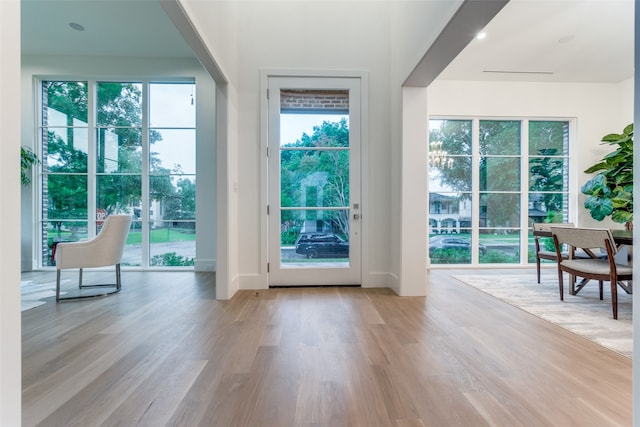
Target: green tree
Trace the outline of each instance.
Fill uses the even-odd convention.
[[[333,122],[324,121],[320,126],[314,126],[312,136],[305,133],[294,143],[284,145],[285,148],[309,148],[309,150],[281,150],[281,204],[286,207],[308,206],[312,200],[321,201],[321,207],[337,207],[349,205],[349,154],[347,150],[313,150],[313,148],[338,147],[349,147],[349,131],[346,119],[342,117],[341,121]],[[322,220],[329,223],[337,231],[348,237],[348,211],[344,210],[323,211]],[[295,211],[283,211],[281,219],[285,235],[288,229],[295,229],[296,234],[302,225],[302,220]],[[303,194],[303,188],[300,184],[303,180],[315,177],[318,186],[316,191],[313,195],[308,191],[312,188],[308,186]],[[314,219],[316,214],[314,211],[307,211],[307,215]]]
[[[529,121],[529,151],[530,155],[529,166],[529,191],[536,193],[538,200],[542,202],[547,213],[547,219],[551,222],[563,221],[565,206],[565,197],[563,193],[565,186],[564,154],[569,128],[567,121]]]
[[[431,168],[437,170],[439,174],[440,184],[450,188],[454,192],[470,192],[472,189],[472,137],[471,132],[473,123],[469,120],[446,120],[441,122],[440,127],[431,129],[429,140],[432,142],[441,142],[442,148],[448,155],[453,160],[450,165],[442,166],[431,165]]]
[[[182,219],[195,219],[196,201],[196,187],[195,183],[191,180],[187,178],[183,178],[178,180],[177,185],[177,192],[181,199],[181,203]]]
[[[96,204],[108,214],[123,206],[139,204],[141,195],[141,175],[142,168],[141,147],[142,135],[141,83],[98,83],[97,88],[97,113],[98,135],[97,155],[98,191]],[[87,123],[88,96],[86,82],[47,81],[43,83],[46,105],[53,110],[63,114],[66,119],[66,132],[61,135],[62,129],[48,130],[45,142],[49,179],[47,185],[49,205],[48,214],[49,218],[87,220],[87,153],[76,139],[76,128],[79,123]],[[152,152],[151,163],[161,176],[152,183],[156,200],[166,197],[176,192],[169,177],[170,171],[159,167],[157,156]],[[117,140],[117,159],[108,159],[106,139]],[[150,131],[150,144],[162,140],[158,131]]]

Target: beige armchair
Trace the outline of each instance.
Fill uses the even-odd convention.
[[[558,274],[560,298],[562,301],[564,296],[563,272],[569,273],[572,284],[574,277],[582,277],[583,281],[576,287],[575,295],[583,288],[589,280],[599,280],[600,299],[603,299],[603,281],[610,281],[613,318],[617,319],[618,315],[617,294],[617,288],[619,281],[627,281],[632,280],[632,267],[630,266],[616,263],[615,256],[617,249],[615,242],[610,230],[606,229],[577,227],[573,228],[559,227],[551,227],[558,260]],[[579,247],[592,257],[576,259],[574,255]],[[604,248],[607,254],[607,259],[598,258],[592,251]],[[561,249],[563,244],[570,246],[567,259],[562,256]]]
[[[57,245],[56,254],[56,266],[57,270],[56,283],[56,301],[109,295],[121,291],[121,282],[120,265],[131,221],[131,215],[113,215],[108,216],[101,230],[95,238],[76,242],[62,242]],[[104,292],[87,294],[87,295],[80,294],[62,298],[60,296],[60,288],[61,270],[79,268],[79,289],[100,287],[101,288],[113,288]],[[103,267],[115,265],[116,273],[116,284],[83,285],[82,280],[83,268],[90,268]]]

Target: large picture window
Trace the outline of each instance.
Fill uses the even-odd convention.
[[[437,119],[429,120],[429,158],[427,167],[429,180],[429,251],[431,264],[511,264],[535,262],[530,225],[535,222],[561,222],[569,220],[569,137],[570,122],[566,120],[547,120]]]
[[[58,242],[77,240],[95,235],[100,229],[106,216],[116,212],[131,214],[133,219],[123,258],[123,265],[147,267],[152,266],[193,266],[195,257],[195,119],[194,84],[190,82],[161,82],[41,81],[40,129],[42,157],[41,177],[42,201],[41,229],[42,266],[54,265],[53,253]]]

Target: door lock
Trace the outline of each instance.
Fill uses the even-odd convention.
[[[360,214],[356,213],[353,214],[353,219],[355,220],[359,220],[360,218]]]

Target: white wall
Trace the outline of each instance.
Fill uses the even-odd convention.
[[[363,255],[369,258],[369,263],[375,271],[375,278],[364,273],[363,280],[365,286],[373,280],[385,283],[389,266],[388,256],[389,226],[387,198],[389,193],[377,187],[377,183],[389,181],[389,170],[384,153],[388,152],[389,137],[389,75],[388,54],[390,47],[386,2],[341,2],[339,10],[327,6],[326,2],[239,2],[238,46],[239,132],[239,207],[241,227],[239,231],[241,288],[267,287],[267,278],[265,269],[266,255],[261,249],[261,241],[266,238],[266,229],[262,226],[265,209],[260,192],[264,172],[260,147],[260,97],[259,76],[262,69],[315,70],[366,70],[369,81],[369,118],[363,118],[363,123],[368,123],[368,140],[362,142],[369,157],[363,160],[363,172],[376,182],[363,182],[363,188],[369,188],[370,192],[362,195],[363,239],[369,238],[369,244],[364,246]],[[366,232],[375,228],[376,233]],[[367,247],[376,249],[367,252]]]
[[[216,298],[221,299],[230,299],[239,288],[238,209],[238,106],[237,73],[237,2],[227,1],[206,2],[189,0],[176,0],[180,10],[171,10],[170,15],[201,60],[216,81],[216,106],[215,117],[216,129],[215,138],[217,150],[217,177],[216,252],[218,256],[216,274]]]
[[[232,90],[237,90],[237,101],[231,93],[230,102],[238,101],[231,109],[237,111],[237,145],[229,140],[229,150],[237,150],[236,163],[231,157],[229,167],[237,171],[237,212],[229,212],[229,225],[236,217],[237,235],[230,230],[229,238],[237,243],[237,252],[228,255],[237,258],[240,288],[262,288],[267,286],[265,242],[267,233],[263,216],[265,212],[264,197],[261,192],[264,175],[261,156],[260,97],[260,71],[266,69],[364,71],[368,77],[369,110],[366,146],[364,159],[363,208],[363,239],[369,239],[365,246],[363,265],[370,266],[363,273],[363,286],[390,286],[398,291],[397,278],[401,269],[398,238],[400,205],[394,202],[391,195],[400,193],[401,123],[402,111],[401,85],[460,2],[431,2],[391,1],[330,3],[316,0],[301,2],[279,1],[205,2],[181,0],[182,6],[228,79]],[[236,188],[230,169],[229,191]],[[397,219],[394,226],[391,218],[393,214]],[[228,281],[233,282],[235,277],[231,273]]]
[[[19,426],[21,422],[21,338],[19,253],[16,248],[20,241],[19,230],[15,225],[19,223],[20,215],[19,201],[20,197],[19,164],[20,130],[19,126],[20,116],[21,95],[18,83],[20,79],[20,1],[0,1],[0,90],[0,198],[3,202],[0,211],[0,286],[0,425],[10,427]]]
[[[36,139],[34,128],[34,76],[44,76],[48,78],[65,77],[90,78],[153,78],[157,79],[187,77],[196,79],[197,167],[197,209],[196,213],[197,227],[195,270],[214,270],[216,265],[216,189],[215,100],[215,83],[195,59],[121,58],[95,57],[88,61],[86,57],[34,56],[23,56],[22,61],[21,90],[23,102],[21,112],[21,144],[30,147],[34,147]],[[37,263],[38,254],[34,254],[33,239],[34,234],[33,226],[39,215],[32,202],[36,194],[37,186],[33,185],[22,191],[22,213],[21,218],[22,230],[21,267],[23,271],[31,270]]]
[[[579,197],[572,199],[578,214],[573,220],[583,226],[599,226],[623,228],[622,224],[617,224],[607,219],[602,222],[594,221],[583,205],[585,196],[579,193],[579,188],[591,175],[583,174],[584,170],[601,159],[606,154],[612,151],[611,146],[600,144],[602,136],[611,133],[621,133],[624,127],[633,121],[633,78],[617,84],[556,83],[488,82],[476,82],[445,80],[436,80],[428,89],[428,107],[430,116],[449,116],[517,117],[560,118],[575,119],[576,129],[571,153],[572,159],[572,192]]]

